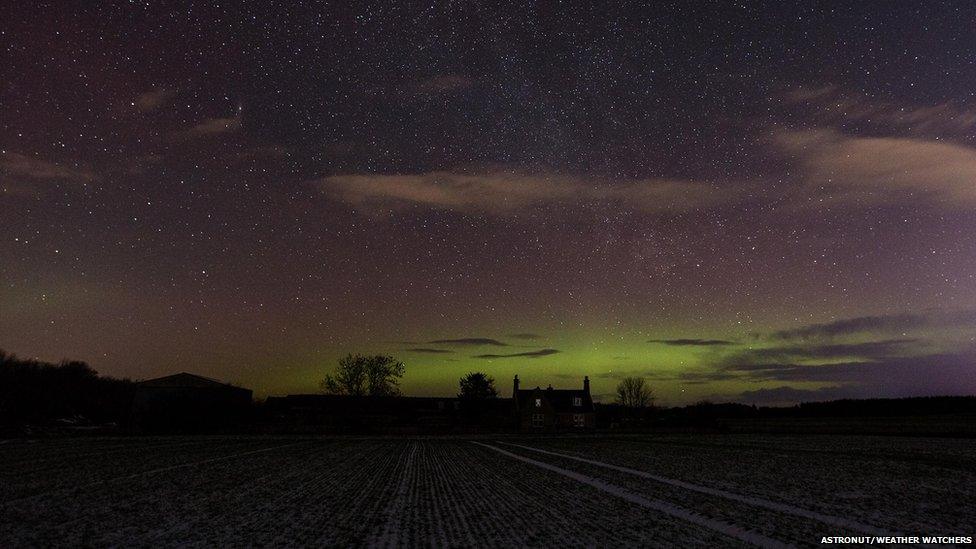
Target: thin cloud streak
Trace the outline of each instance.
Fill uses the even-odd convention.
[[[647,213],[677,212],[726,206],[744,199],[746,190],[742,185],[723,187],[704,182],[652,179],[634,181],[590,182],[580,177],[565,175],[536,175],[511,172],[496,172],[481,174],[470,174],[442,171],[411,175],[354,174],[330,176],[320,180],[317,185],[328,196],[363,209],[393,209],[418,206],[469,214],[512,215],[534,208],[588,206],[598,204],[635,209]]]
[[[239,115],[232,117],[216,117],[206,119],[188,129],[175,132],[174,136],[185,138],[198,138],[235,133],[242,129],[242,121]]]
[[[538,358],[559,353],[560,351],[553,349],[541,349],[543,350],[516,353],[510,354],[482,354],[473,356],[473,358],[484,359],[520,358]]]
[[[712,339],[684,338],[677,339],[653,339],[648,341],[648,343],[655,343],[673,346],[721,346],[734,345],[733,341],[726,340]]]
[[[4,151],[0,156],[0,172],[13,176],[20,176],[35,180],[58,180],[76,182],[90,182],[97,179],[95,172],[87,167],[76,165],[70,166],[45,160],[35,156],[31,156],[11,151]]]
[[[819,123],[836,124],[859,122],[888,126],[912,134],[939,136],[950,134],[969,135],[976,126],[976,108],[966,107],[949,102],[925,105],[911,105],[899,104],[892,101],[881,101],[859,94],[847,92],[833,85],[811,87],[803,86],[794,88],[782,96],[793,107],[810,107],[815,110],[811,114]]]
[[[441,339],[429,341],[428,343],[433,344],[456,345],[473,345],[502,346],[508,346],[508,344],[492,338],[480,338],[475,337],[471,338]]]
[[[428,348],[409,348],[404,351],[409,352],[425,354],[451,354],[455,351],[446,349]]]
[[[794,339],[827,338],[850,335],[867,332],[881,332],[900,331],[919,327],[924,325],[927,321],[924,316],[913,314],[868,316],[843,319],[831,322],[814,324],[796,328],[777,331],[771,334],[772,339]]]

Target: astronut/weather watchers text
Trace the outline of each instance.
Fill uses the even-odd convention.
[[[931,544],[972,544],[973,540],[972,536],[826,536],[821,538],[821,544]]]

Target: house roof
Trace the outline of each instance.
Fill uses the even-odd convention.
[[[211,388],[229,388],[233,389],[246,390],[217,380],[185,372],[171,375],[142,381],[137,384],[142,387],[165,388],[198,388],[202,389]]]
[[[536,398],[537,394],[546,399],[550,406],[557,412],[579,412],[588,413],[594,411],[592,399],[590,395],[587,391],[580,389],[551,389],[553,388],[542,389],[537,387],[533,389],[520,389],[517,394],[519,407],[531,407],[532,403],[532,399]],[[582,398],[582,407],[577,407],[573,406],[574,398]]]

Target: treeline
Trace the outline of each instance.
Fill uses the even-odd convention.
[[[820,402],[807,402],[785,407],[760,407],[734,403],[726,403],[718,404],[706,402],[668,410],[673,414],[694,417],[735,418],[819,418],[896,417],[944,415],[963,415],[976,414],[976,396],[933,396],[927,397],[885,398],[869,399],[848,399]]]
[[[135,386],[130,380],[101,376],[84,361],[63,361],[57,364],[28,359],[23,359],[0,350],[0,426],[7,427],[29,425],[49,425],[59,422],[97,424],[124,422],[129,413]]]
[[[828,421],[867,418],[913,418],[943,416],[976,417],[976,396],[936,396],[881,399],[850,399],[822,402],[811,402],[783,407],[762,407],[737,403],[720,403],[702,402],[687,406],[664,408],[653,407],[637,408],[626,407],[619,404],[595,404],[598,427],[701,427],[713,426],[724,420],[824,419]]]
[[[976,396],[934,396],[932,397],[916,397],[889,399],[838,400],[836,401],[803,403],[793,407],[780,410],[788,417],[825,417],[866,416],[879,417],[902,416],[951,415],[969,415],[976,414]]]

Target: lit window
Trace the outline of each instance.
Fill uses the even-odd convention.
[[[573,405],[576,407],[581,407],[582,405],[582,398],[580,397],[574,397],[573,401]]]
[[[535,399],[535,407],[540,408],[542,407],[542,403],[541,399],[537,399],[539,398]]]

